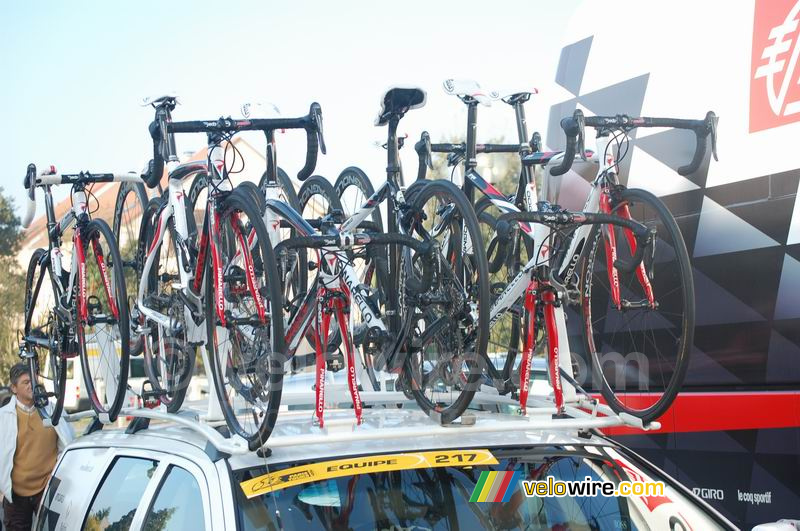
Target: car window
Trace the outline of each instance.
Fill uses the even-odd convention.
[[[576,481],[584,480],[617,482],[624,477],[629,477],[630,464],[622,465],[607,453],[602,455],[578,449],[561,447],[541,448],[522,447],[491,450],[499,464],[366,472],[355,475],[326,478],[315,470],[304,477],[322,477],[297,484],[302,472],[286,473],[288,486],[248,499],[241,488],[236,488],[240,528],[245,530],[283,527],[287,529],[319,528],[338,529],[490,529],[494,530],[613,529],[627,531],[651,528],[670,528],[673,519],[681,523],[682,515],[691,516],[692,528],[715,529],[715,523],[688,499],[671,489],[665,497],[644,499],[606,496],[602,494],[566,497],[525,497],[521,483],[512,486],[502,502],[473,501],[473,494],[485,471],[518,472],[521,479],[540,480],[551,477],[555,480]],[[278,473],[284,467],[262,467],[233,473],[238,482]]]
[[[84,519],[86,511],[95,491],[94,487],[100,483],[106,469],[105,465],[109,448],[77,448],[68,450],[61,459],[43,495],[36,526],[36,530],[63,529],[79,528]]]
[[[115,460],[97,492],[87,515],[83,528],[88,530],[99,531],[110,529],[117,531],[124,531],[129,529],[135,515],[136,509],[149,482],[158,465],[157,461],[147,459],[127,457],[121,457]]]
[[[164,480],[159,488],[154,501],[144,521],[143,530],[148,531],[161,531],[189,529],[194,530],[201,530],[205,528],[205,523],[202,497],[199,485],[193,475],[180,467],[172,466],[168,471]]]

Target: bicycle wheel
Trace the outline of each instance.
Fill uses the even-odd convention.
[[[150,250],[159,231],[160,214],[164,207],[164,199],[154,198],[149,202],[144,214],[142,243],[142,269],[149,251],[153,255],[148,275],[143,279],[144,285],[143,302],[146,307],[170,318],[170,326],[166,327],[157,321],[147,320],[141,313],[142,325],[149,330],[144,342],[145,371],[154,391],[160,392],[159,399],[166,407],[168,412],[177,412],[183,403],[194,369],[197,347],[189,343],[188,336],[189,327],[194,325],[190,311],[185,306],[179,289],[174,289],[174,284],[180,280],[176,251],[176,233],[173,219],[169,220],[161,244]],[[187,217],[187,224],[192,227],[195,219]],[[140,276],[145,272],[141,269]]]
[[[357,251],[348,252],[348,255],[361,283],[369,289],[371,302],[377,308],[382,308],[386,300],[384,293],[388,275],[386,263],[387,257],[387,246],[371,245]],[[367,175],[358,167],[347,167],[338,177],[334,185],[334,190],[342,206],[345,218],[351,217],[374,193],[374,189]],[[354,342],[358,347],[364,375],[360,380],[369,382],[372,390],[380,390],[380,382],[373,359],[380,353],[380,346],[368,336],[368,326],[362,322],[360,313],[357,309],[352,311],[353,331]],[[375,207],[362,225],[366,231],[383,232],[383,223],[380,209]]]
[[[375,191],[368,177],[361,169],[351,166],[342,171],[336,180],[334,187],[335,194],[339,199],[344,213],[346,217],[350,217],[373,195]],[[374,224],[373,230],[382,231],[383,225],[381,213],[379,208],[375,208],[366,219]]]
[[[80,355],[87,392],[93,407],[98,414],[107,414],[110,422],[115,421],[123,402],[127,388],[130,346],[130,329],[123,263],[112,230],[105,221],[97,219],[89,222],[81,233],[85,266],[85,284],[83,294],[79,284],[78,315],[78,324],[76,328],[76,339]],[[80,307],[85,304],[82,315]]]
[[[136,332],[135,305],[135,297],[138,290],[137,260],[138,240],[141,230],[141,220],[148,201],[143,183],[122,182],[119,187],[115,205],[112,227],[123,262],[129,314],[133,317],[130,321],[132,325],[129,335],[131,342],[130,349],[131,355],[135,356],[141,354],[143,346],[143,338]]]
[[[305,219],[318,219],[330,213],[334,210],[343,211],[342,206],[338,196],[333,187],[328,180],[320,175],[313,175],[303,182],[298,195],[299,203],[300,207],[299,211]]]
[[[280,403],[285,349],[281,308],[282,303],[279,278],[271,245],[259,210],[248,195],[237,190],[226,197],[217,208],[219,220],[219,237],[208,261],[206,284],[206,305],[207,345],[215,388],[227,423],[230,429],[248,441],[250,449],[257,449],[267,440],[274,426]],[[248,244],[248,228],[257,232],[254,245]],[[260,313],[257,297],[263,305],[263,320]],[[215,285],[220,285],[220,298],[216,294]],[[225,324],[221,323],[220,314],[225,317]],[[260,263],[260,269],[252,266]]]
[[[501,226],[498,234],[497,218],[503,213],[491,201],[488,197],[483,197],[476,203],[475,210],[479,222],[484,243],[487,247],[487,259],[490,264],[489,273],[492,302],[500,295],[528,261],[531,254],[531,240],[520,231],[509,225]],[[503,382],[491,382],[501,392],[509,391],[512,386],[519,390],[519,355],[524,347],[528,316],[524,308],[524,299],[520,299],[506,311],[499,315],[489,332],[488,347],[488,358],[499,374]]]
[[[26,275],[24,317],[24,326],[23,330],[25,347],[29,356],[27,360],[30,370],[34,396],[34,402],[42,418],[49,418],[54,426],[58,423],[63,410],[66,381],[66,360],[60,353],[62,326],[54,312],[55,300],[52,274],[47,249],[36,249],[31,257]],[[49,370],[47,376],[52,385],[52,391],[48,391],[45,385],[41,383],[42,368]],[[51,410],[49,406],[49,396],[56,398]],[[65,355],[70,351],[64,349]]]
[[[423,241],[436,243],[438,249],[432,284],[425,293],[415,293],[408,279],[420,277],[419,262],[408,249],[402,253],[400,272],[401,313],[406,323],[410,322],[413,329],[410,354],[405,361],[405,382],[421,409],[429,414],[436,411],[442,423],[449,423],[459,417],[469,405],[478,387],[486,361],[488,338],[490,297],[488,272],[485,251],[478,221],[472,208],[463,192],[450,182],[437,180],[424,183],[408,194],[417,213],[409,222],[409,234]]]
[[[636,274],[617,270],[621,299],[621,308],[615,305],[612,294],[613,279],[609,279],[607,263],[607,237],[605,231],[614,230],[618,258],[630,260],[631,252],[623,230],[617,227],[595,226],[590,235],[590,252],[581,269],[581,300],[584,322],[583,330],[586,347],[592,358],[595,378],[604,398],[615,411],[628,413],[647,421],[656,419],[666,411],[678,393],[688,367],[689,350],[693,342],[694,324],[694,292],[691,265],[679,227],[667,208],[656,196],[643,190],[627,189],[612,196],[614,214],[624,215],[627,207],[632,219],[649,227],[656,235],[653,252],[647,254],[643,262],[656,304],[651,308],[643,283]]]

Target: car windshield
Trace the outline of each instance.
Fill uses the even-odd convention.
[[[717,529],[717,523],[685,497],[668,486],[661,497],[618,497],[598,495],[550,497],[526,496],[521,480],[546,480],[550,475],[554,480],[579,481],[589,478],[595,481],[609,481],[618,485],[620,481],[640,479],[642,474],[619,455],[603,448],[516,447],[492,449],[488,452],[496,464],[470,465],[470,450],[460,450],[440,459],[453,465],[367,472],[357,467],[377,465],[378,470],[387,456],[369,456],[357,459],[245,469],[233,473],[241,488],[237,488],[240,529],[293,529],[314,528],[337,529],[521,529],[626,530],[647,529],[653,526],[674,529],[677,524],[690,523],[685,528]],[[335,472],[346,460],[357,473],[348,475]]]

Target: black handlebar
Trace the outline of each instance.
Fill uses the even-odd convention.
[[[713,159],[718,160],[716,145],[718,118],[713,111],[709,111],[704,119],[700,120],[641,117],[630,117],[626,115],[585,117],[580,110],[576,110],[572,117],[561,119],[561,126],[565,133],[567,141],[564,157],[560,165],[550,169],[551,175],[558,176],[569,170],[573,163],[576,150],[583,158],[585,150],[583,148],[585,126],[603,130],[630,130],[640,127],[661,127],[692,130],[695,134],[696,140],[696,148],[691,162],[678,168],[678,173],[684,176],[692,174],[697,170],[704,159],[707,148],[708,138],[710,136]]]
[[[430,134],[425,130],[421,135],[420,139],[415,145],[415,149],[418,155],[419,160],[418,173],[417,179],[424,179],[426,174],[426,166],[433,170],[432,157],[432,152],[466,154],[466,143],[440,143],[432,144],[430,141]],[[523,146],[516,144],[476,144],[476,153],[520,153]]]
[[[298,174],[298,179],[305,180],[312,174],[316,165],[318,151],[327,152],[323,136],[321,106],[315,102],[310,105],[309,115],[296,118],[248,119],[235,120],[229,117],[210,121],[194,121],[172,122],[166,119],[166,112],[158,107],[156,117],[149,127],[154,149],[153,159],[149,162],[147,172],[142,177],[149,187],[156,187],[163,173],[164,163],[162,148],[165,133],[233,133],[241,131],[259,130],[265,133],[279,129],[305,129],[307,134],[307,151],[305,164]]]

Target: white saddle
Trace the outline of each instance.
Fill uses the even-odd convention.
[[[479,84],[473,80],[464,80],[448,79],[443,82],[443,87],[446,93],[460,97],[458,98],[469,97],[476,100],[484,106],[491,106],[491,102],[499,99],[499,93],[496,91],[492,91],[481,88]]]
[[[177,103],[177,94],[173,92],[166,93],[162,93],[154,96],[145,97],[142,101],[141,106],[147,106],[151,105],[155,106],[169,100],[175,100]]]
[[[241,104],[240,111],[243,118],[248,119],[257,119],[276,118],[281,116],[281,113],[278,107],[274,104],[270,102],[246,102]]]

